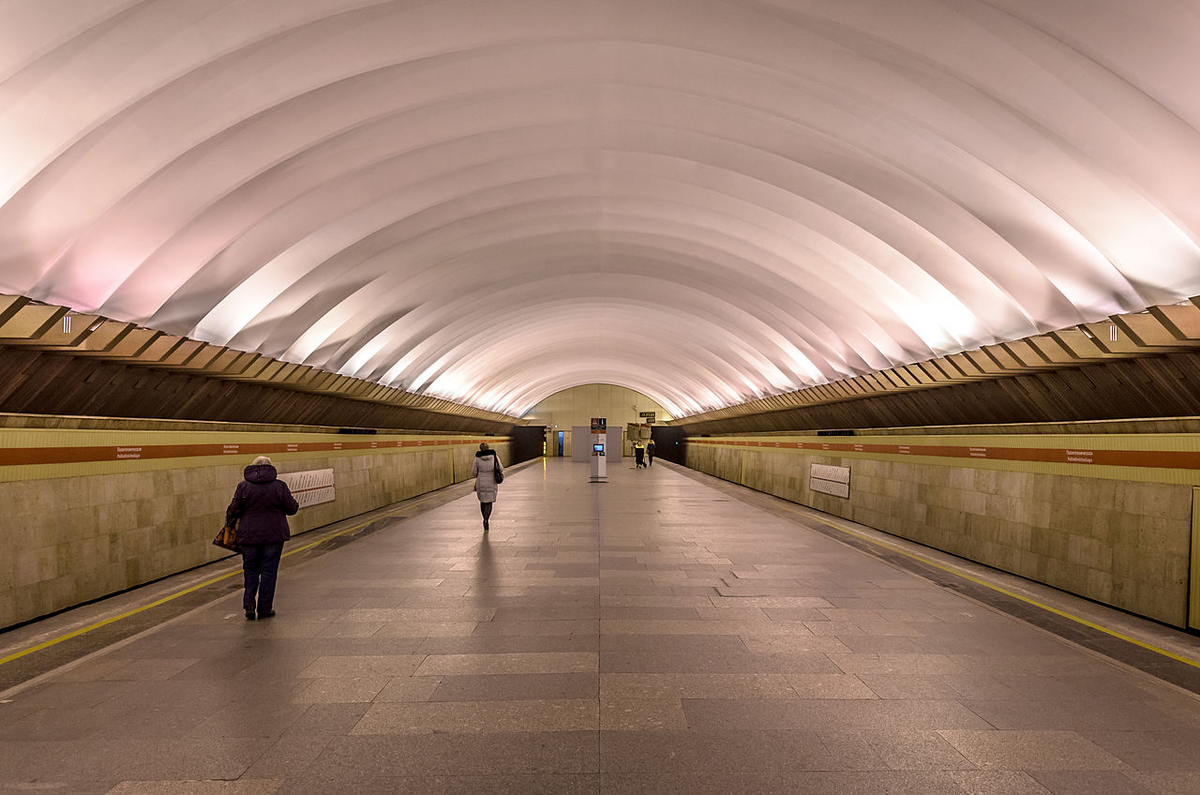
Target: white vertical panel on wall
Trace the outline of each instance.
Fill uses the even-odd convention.
[[[572,462],[588,463],[590,458],[591,445],[590,440],[590,425],[577,425],[571,427],[572,455]]]

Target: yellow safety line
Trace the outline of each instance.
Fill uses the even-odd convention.
[[[784,506],[788,511],[825,525],[840,532],[878,546],[1049,612],[1190,666],[1200,668],[1200,663],[1087,620],[944,565],[924,556],[916,554],[796,509]],[[236,569],[138,608],[1,658],[0,665],[7,663],[165,603],[238,574]],[[325,542],[416,506],[434,497],[430,496],[357,524],[285,553],[284,557],[308,550]]]
[[[234,570],[167,596],[145,605],[14,653],[0,659],[0,666],[20,658],[142,612],[239,574],[241,570]],[[385,519],[432,499],[432,494],[402,507],[394,509],[324,537],[318,540],[284,553],[281,557],[285,557],[305,551],[337,537],[354,531],[380,520]]]
[[[799,510],[782,505],[787,510],[869,543],[885,548],[891,551],[1005,595],[1148,650],[1199,669],[1200,663],[1191,659],[1128,636],[1088,620],[1040,602],[942,564],[924,556],[909,552],[901,548]]]

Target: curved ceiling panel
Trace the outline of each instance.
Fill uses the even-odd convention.
[[[629,386],[680,416],[1200,295],[1200,136],[1199,11],[1185,2],[1089,2],[891,0],[303,0],[175,0],[48,3],[14,0],[0,40],[0,290],[502,412],[520,414],[554,391],[597,380]]]

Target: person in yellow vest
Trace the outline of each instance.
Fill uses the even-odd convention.
[[[636,469],[640,469],[645,467],[645,462],[646,446],[640,439],[634,442],[635,466]]]

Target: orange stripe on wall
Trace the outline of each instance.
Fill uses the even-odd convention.
[[[1200,469],[1200,452],[1182,451],[1118,450],[1093,450],[1078,448],[1019,448],[1009,447],[920,445],[790,442],[732,440],[700,440],[688,439],[688,444],[738,446],[835,452],[889,454],[964,459],[1022,461],[1044,463],[1184,469]]]
[[[233,455],[280,453],[307,453],[404,448],[430,446],[471,445],[483,441],[494,442],[507,440],[490,437],[486,439],[450,440],[440,439],[418,440],[324,442],[279,443],[221,443],[170,445],[151,445],[5,448],[0,449],[0,466],[83,463],[87,462],[206,457]]]

